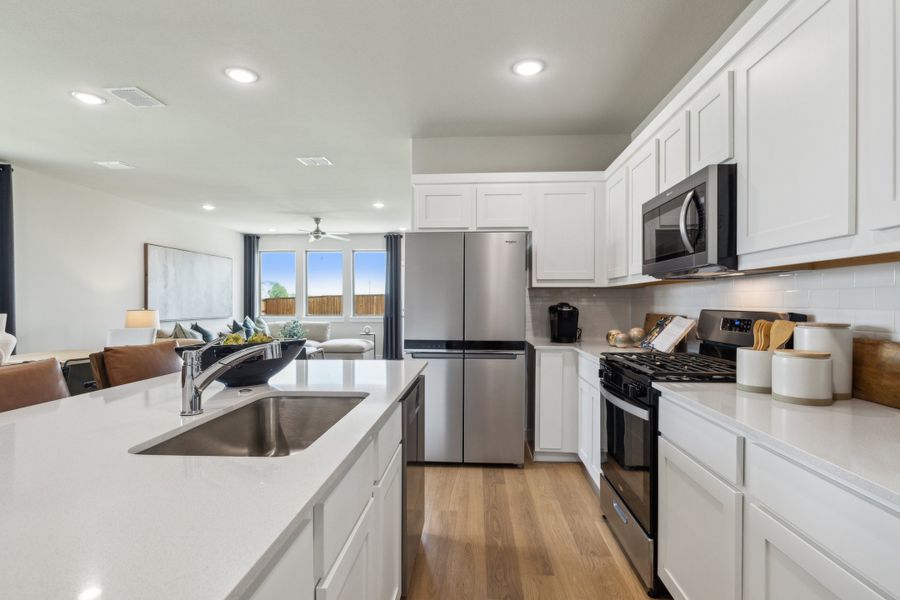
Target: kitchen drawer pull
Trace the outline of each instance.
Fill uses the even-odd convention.
[[[613,507],[617,514],[624,524],[628,524],[628,519],[627,515],[617,502],[613,500]]]

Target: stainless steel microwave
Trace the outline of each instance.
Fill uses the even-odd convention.
[[[737,268],[736,233],[736,164],[717,164],[707,166],[644,204],[642,209],[643,223],[642,239],[643,273],[660,279],[710,278],[735,272]]]

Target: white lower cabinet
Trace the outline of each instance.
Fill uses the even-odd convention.
[[[876,600],[884,598],[827,556],[757,505],[750,503],[746,510],[744,581],[744,599],[749,600]]]
[[[592,430],[592,408],[590,392],[590,387],[583,379],[579,378],[578,387],[578,427],[579,431],[578,440],[578,456],[584,466],[589,469],[592,458],[592,445],[593,441]]]
[[[605,439],[606,423],[604,401],[599,389],[590,387],[590,397],[592,408],[592,426],[591,433],[592,439],[590,463],[588,469],[595,482],[599,485],[600,477],[602,473],[602,458],[605,451]]]
[[[311,521],[307,520],[300,527],[299,532],[289,543],[286,549],[249,597],[252,600],[314,600],[316,579],[314,571],[314,550],[313,529]]]
[[[376,600],[376,582],[377,574],[372,562],[380,549],[374,545],[374,529],[375,498],[370,498],[349,537],[328,573],[316,588],[316,600]]]
[[[374,596],[379,600],[397,600],[401,593],[402,512],[402,448],[398,445],[391,461],[380,481],[376,484],[374,495],[378,515],[374,548],[378,548],[374,562],[377,572],[377,576],[374,582],[377,586],[378,593]]]
[[[558,350],[536,350],[536,452],[572,454],[573,458],[578,451],[578,385],[576,351],[569,349]]]
[[[658,574],[676,600],[728,600],[741,598],[741,558],[742,494],[721,480],[660,436],[659,441],[658,517]]]
[[[588,368],[587,373],[582,373],[583,358],[579,361],[578,400],[578,452],[579,458],[594,482],[599,485],[599,480],[601,473],[601,462],[603,450],[603,433],[605,426],[603,415],[603,402],[599,389],[589,381],[589,376],[598,374],[596,366],[592,365]]]

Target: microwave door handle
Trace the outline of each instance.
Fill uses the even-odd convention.
[[[694,197],[695,192],[692,189],[687,195],[684,200],[681,208],[679,222],[679,228],[682,241],[687,249],[689,254],[693,254],[695,251],[694,246],[690,241],[687,230],[687,210]]]
[[[644,421],[649,421],[650,419],[649,411],[643,409],[617,397],[605,389],[601,387],[601,395],[614,406]]]

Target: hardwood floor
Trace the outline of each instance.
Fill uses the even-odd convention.
[[[422,547],[418,556],[408,600],[495,600],[540,599],[593,600],[647,599],[646,595],[602,518],[599,503],[580,465],[572,463],[531,463],[523,469],[458,466],[430,466],[426,468],[426,513]]]

